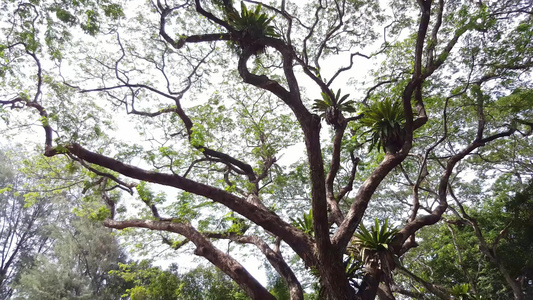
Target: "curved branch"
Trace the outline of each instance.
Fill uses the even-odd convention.
[[[278,273],[285,281],[289,289],[291,300],[303,300],[303,290],[298,280],[288,264],[286,263],[281,254],[273,250],[261,239],[257,236],[243,236],[235,235],[230,237],[231,240],[241,243],[253,244],[263,253],[269,262],[275,269]]]
[[[175,10],[179,9],[185,6],[187,3],[181,5],[173,8],[168,7],[164,7],[159,0],[157,2],[157,7],[160,11],[161,16],[160,19],[160,26],[159,33],[163,38],[166,41],[174,47],[174,48],[179,49],[183,47],[185,43],[194,43],[225,40],[230,40],[231,35],[227,33],[198,35],[183,37],[176,41],[168,35],[165,29],[166,21],[166,17]],[[202,8],[199,1],[195,1],[196,5],[196,10],[201,14],[206,17],[210,20],[225,28],[230,32],[234,32],[234,30],[225,22],[217,18],[213,15]]]
[[[398,80],[396,79],[390,79],[392,80],[387,80],[379,82],[367,90],[366,96],[365,97],[361,102],[362,104],[367,105],[367,102],[370,97],[371,93],[376,89],[382,85],[395,82]]]
[[[450,298],[450,293],[444,288],[438,285],[428,282],[414,274],[402,266],[397,266],[399,271],[408,277],[414,280],[419,283],[423,286],[429,291],[435,295],[439,298],[444,300],[448,300],[452,298]]]
[[[135,187],[135,184],[128,184],[119,179],[115,176],[111,174],[99,171],[92,167],[88,165],[82,160],[74,156],[69,153],[67,153],[70,159],[71,159],[78,162],[84,167],[97,175],[102,177],[107,178],[117,183],[119,187],[121,187],[125,190],[131,195],[133,195],[133,189],[131,188]]]
[[[339,202],[346,196],[346,194],[349,192],[353,189],[353,185],[355,178],[355,176],[357,171],[357,167],[360,161],[359,157],[356,158],[353,153],[351,151],[350,155],[352,163],[352,167],[349,179],[347,185],[340,189],[340,190],[336,197],[338,203]]]
[[[351,69],[353,65],[353,60],[355,56],[359,56],[368,59],[372,58],[374,55],[378,54],[384,50],[381,50],[374,54],[368,55],[363,54],[359,52],[351,53],[350,56],[350,63],[349,65],[345,67],[339,68],[327,83],[327,86],[330,86],[337,77],[342,73]]]
[[[186,43],[196,43],[209,42],[224,41],[228,41],[232,40],[232,35],[227,33],[217,33],[213,34],[195,35],[180,38],[177,42],[167,36],[167,37],[163,36],[166,41],[170,43],[173,47],[177,49],[181,49]]]
[[[45,132],[45,152],[50,151],[55,152],[52,145],[53,137],[53,130],[49,123],[48,118],[48,114],[45,108],[36,101],[30,101],[22,97],[18,97],[12,100],[0,100],[0,105],[3,106],[9,105],[11,109],[19,109],[24,108],[24,106],[35,108],[39,113],[41,117],[40,121]]]
[[[326,33],[324,38],[317,49],[314,61],[315,65],[318,69],[320,69],[319,60],[328,42],[333,35],[340,29],[341,29],[343,24],[344,24],[343,19],[345,13],[344,8],[345,3],[343,2],[342,8],[340,7],[338,2],[336,1],[335,0],[337,14],[337,18],[336,18],[339,22],[336,26],[332,27],[330,31]],[[317,8],[317,15],[319,10]]]
[[[227,30],[232,33],[236,31],[226,22],[218,18],[209,12],[205,11],[201,5],[199,0],[195,0],[195,4],[197,12],[213,22],[223,27]]]
[[[255,86],[271,92],[277,96],[285,102],[290,106],[294,105],[294,101],[291,92],[287,90],[277,82],[269,78],[265,75],[257,75],[252,73],[248,70],[247,63],[249,59],[253,54],[248,51],[244,51],[241,55],[238,62],[238,70],[240,75],[245,82]]]
[[[340,166],[340,161],[342,141],[346,127],[346,122],[343,122],[340,126],[336,128],[335,135],[333,141],[333,148],[330,169],[326,177],[326,187],[327,199],[328,205],[331,211],[331,215],[334,222],[338,225],[340,225],[344,218],[344,217],[338,205],[338,202],[334,194],[334,182],[339,170]]]
[[[134,227],[137,228],[145,228],[153,230],[172,232],[182,235],[195,244],[196,248],[194,252],[196,255],[204,257],[233,279],[242,289],[246,291],[248,295],[254,299],[275,299],[240,263],[233,258],[218,249],[204,236],[189,224],[170,221],[136,220],[117,221],[108,219],[103,222],[106,227],[117,229],[122,229]]]

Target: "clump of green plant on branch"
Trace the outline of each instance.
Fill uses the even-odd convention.
[[[397,258],[396,259],[391,248],[392,242],[398,230],[389,226],[388,219],[385,219],[384,224],[381,225],[376,217],[373,225],[369,230],[362,224],[360,225],[359,230],[354,236],[353,244],[361,260],[367,269],[380,269],[385,276],[385,281],[389,283],[392,282],[392,277],[389,275],[395,267]]]
[[[399,151],[405,142],[405,117],[402,105],[399,101],[394,101],[388,98],[383,101],[375,102],[363,111],[364,116],[359,122],[370,130],[366,131],[371,133],[371,149],[377,147],[378,151],[382,150],[386,153],[395,153]]]
[[[342,112],[352,113],[356,113],[355,102],[352,100],[347,100],[350,94],[346,94],[341,96],[341,89],[339,89],[336,94],[332,89],[329,94],[322,92],[322,99],[315,99],[312,107],[315,112],[319,113],[321,118],[325,119],[326,123],[333,126],[337,128],[345,125],[345,119]],[[330,94],[334,96],[335,97],[331,97]]]
[[[267,47],[262,44],[256,43],[257,40],[266,37],[278,37],[279,35],[275,33],[275,28],[270,24],[274,17],[270,17],[265,13],[261,13],[262,5],[260,4],[256,5],[255,10],[249,10],[243,2],[241,2],[241,13],[237,12],[232,6],[226,13],[228,23],[237,31],[241,34],[239,44],[242,49],[246,49],[250,51],[254,54],[263,53]]]

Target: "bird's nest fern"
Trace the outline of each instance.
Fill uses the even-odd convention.
[[[333,90],[330,90],[330,94],[324,93],[325,92],[321,93],[323,99],[315,99],[312,109],[320,115],[324,120],[325,118],[326,123],[335,127],[341,126],[344,121],[343,112],[352,113],[356,112],[355,103],[353,100],[348,100],[349,94],[341,95],[341,90],[339,89],[335,94]],[[333,98],[329,95],[333,95]]]
[[[398,101],[393,101],[390,99],[386,99],[383,101],[376,102],[362,112],[364,116],[360,121],[360,124],[368,128],[371,133],[371,144],[370,148],[377,146],[378,150],[382,150],[387,153],[394,153],[399,151],[403,145],[405,140],[405,117],[402,104]]]
[[[266,37],[279,37],[271,23],[274,17],[270,17],[266,14],[261,12],[262,6],[261,4],[256,5],[255,10],[249,10],[243,2],[241,2],[241,13],[232,8],[226,12],[227,20],[228,24],[232,26],[240,35],[238,45],[239,43],[240,48],[249,50],[254,54],[265,52],[266,47],[263,43],[258,43],[259,39]]]

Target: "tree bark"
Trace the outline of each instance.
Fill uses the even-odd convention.
[[[384,284],[383,282],[379,284],[377,292],[377,296],[378,296],[380,300],[394,300],[396,299],[393,294],[390,288],[387,284]]]
[[[365,270],[366,272],[363,278],[360,290],[359,290],[358,294],[361,300],[374,300],[377,294],[378,289],[382,276],[382,272],[377,265],[376,261],[365,266]]]

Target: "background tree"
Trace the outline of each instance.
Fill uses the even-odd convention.
[[[63,220],[64,224],[56,229],[52,234],[54,241],[53,251],[45,255],[38,255],[36,264],[31,268],[25,269],[16,285],[16,295],[22,299],[121,299],[125,284],[118,278],[110,276],[109,272],[118,268],[118,263],[126,261],[126,256],[118,244],[116,237],[110,234],[108,229],[85,218],[72,218]]]
[[[404,284],[413,284],[420,290],[424,290],[428,280],[452,291],[455,286],[466,286],[465,292],[470,298],[511,299],[515,290],[521,291],[526,295],[531,295],[532,286],[531,281],[532,267],[529,253],[533,245],[533,240],[529,231],[532,226],[530,208],[533,198],[531,192],[531,183],[516,186],[509,176],[502,176],[494,185],[493,194],[477,207],[466,207],[460,206],[457,215],[452,215],[437,227],[428,228],[421,232],[422,239],[431,240],[407,255],[405,263],[416,276],[411,276]],[[509,193],[517,190],[523,189],[510,197]]]
[[[51,244],[49,234],[51,227],[49,223],[55,223],[59,216],[54,205],[54,199],[48,195],[41,195],[32,190],[32,181],[28,179],[22,174],[18,173],[17,169],[21,166],[21,161],[6,147],[0,153],[0,246],[0,297],[7,300],[13,292],[11,285],[18,277],[23,269],[33,265],[35,256],[48,250]]]
[[[20,151],[24,148],[20,145],[17,152],[11,150],[1,151],[2,173],[0,171],[2,191],[0,198],[2,224],[2,268],[4,276],[2,280],[2,297],[6,299],[57,299],[68,296],[91,299],[118,299],[123,289],[123,281],[111,278],[107,273],[112,269],[118,268],[118,262],[124,261],[125,256],[111,232],[100,224],[89,221],[87,217],[79,218],[72,213],[72,208],[78,206],[79,212],[92,210],[79,208],[80,198],[74,197],[80,195],[78,187],[69,189],[59,182],[76,182],[74,178],[65,174],[57,175],[58,168],[64,171],[64,162],[55,158],[45,159],[39,156],[23,160],[23,156],[31,157],[31,151]]]
[[[172,265],[165,271],[158,267],[152,266],[149,261],[142,261],[126,264],[120,264],[120,270],[110,272],[115,276],[117,276],[134,285],[126,291],[126,295],[133,300],[140,299],[159,299],[163,300],[178,299],[190,300],[203,299],[249,299],[236,284],[226,275],[213,267],[208,268],[200,266],[184,273],[178,273],[178,265]]]
[[[83,182],[87,191],[106,202],[97,211],[107,228],[144,228],[156,231],[171,248],[201,255],[233,279],[253,299],[274,298],[236,259],[244,251],[264,256],[285,282],[293,299],[303,299],[303,269],[317,277],[324,297],[335,299],[393,299],[395,283],[391,278],[400,258],[418,245],[415,234],[469,203],[460,196],[467,191],[460,183],[467,170],[480,178],[506,173],[519,174],[520,178],[531,178],[531,130],[532,4],[527,1],[471,1],[393,0],[383,3],[372,1],[310,1],[304,6],[284,1],[271,5],[250,0],[240,5],[231,1],[154,1],[126,9],[111,1],[33,2],[2,3],[3,37],[0,43],[2,116],[13,129],[29,125],[27,120],[38,121],[45,132],[44,155],[67,157],[93,175]],[[387,247],[395,263],[384,269],[378,264],[366,264],[361,280],[350,280],[346,261],[354,235],[364,218],[393,222],[398,228]],[[112,194],[119,190],[130,192],[145,208],[129,212]],[[346,75],[357,75],[360,59],[378,63],[366,79],[347,84]],[[297,142],[303,142],[305,160],[291,164],[281,159]],[[324,125],[311,108],[321,92],[332,108],[315,108],[326,111]],[[308,218],[312,209],[312,235],[290,222],[291,218]],[[154,191],[150,183],[176,188],[176,197]],[[359,94],[351,100],[332,92],[346,86]],[[114,125],[112,115],[127,118],[130,123]],[[113,133],[119,125],[130,129],[129,136]],[[431,294],[448,296],[452,290],[432,289]],[[524,299],[524,291],[513,289],[514,299]],[[453,194],[459,199],[454,206],[447,201]],[[330,68],[336,58],[340,67]]]
[[[118,278],[111,276],[108,272],[118,269],[119,262],[125,262],[126,258],[115,236],[111,235],[109,229],[103,227],[99,224],[95,224],[86,218],[72,218],[63,220],[64,224],[52,233],[54,240],[53,251],[45,255],[36,255],[36,262],[33,267],[25,269],[22,273],[16,285],[16,298],[25,299],[119,299],[124,291],[124,282]]]

